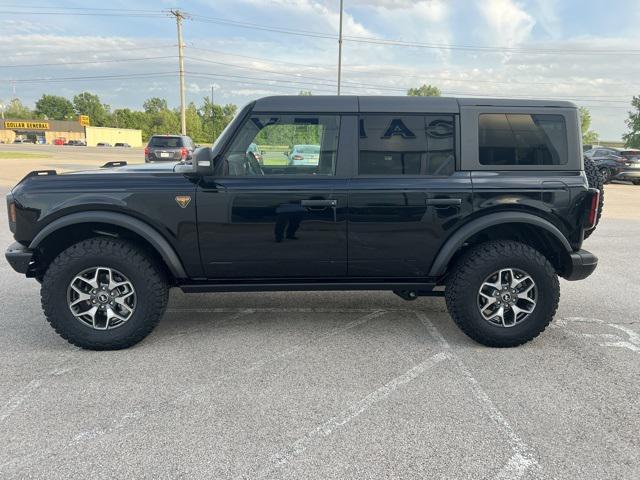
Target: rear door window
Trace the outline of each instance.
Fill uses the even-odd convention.
[[[382,175],[386,176],[403,175],[448,176],[455,171],[455,132],[453,115],[375,115],[361,115],[359,122],[359,152],[358,175]]]
[[[502,166],[529,166],[566,165],[568,161],[567,130],[564,116],[550,114],[493,113],[479,115],[479,160],[481,165]]]

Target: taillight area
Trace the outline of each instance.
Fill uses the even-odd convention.
[[[184,146],[181,150],[181,156],[182,160],[185,160],[187,157],[187,150]]]
[[[7,194],[7,210],[9,227],[11,232],[15,234],[16,228],[17,212],[16,207],[16,203],[11,194]]]
[[[591,197],[589,203],[589,209],[587,213],[587,218],[585,224],[585,230],[591,230],[596,226],[599,207],[600,199],[600,191],[597,189],[590,189]]]
[[[294,155],[293,158],[293,160],[303,160],[304,158],[303,156],[299,155]]]
[[[144,149],[144,152],[145,156],[149,154],[149,149],[147,145]]]

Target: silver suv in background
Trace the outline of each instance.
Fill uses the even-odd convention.
[[[168,161],[185,161],[191,159],[195,146],[193,141],[189,136],[173,135],[154,135],[149,140],[148,144],[145,148],[145,162]]]

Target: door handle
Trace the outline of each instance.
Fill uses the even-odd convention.
[[[433,206],[437,207],[442,206],[458,206],[462,204],[462,199],[458,198],[438,198],[436,199],[426,199],[425,203],[428,206]]]
[[[317,200],[303,200],[300,202],[301,206],[306,207],[312,207],[310,208],[317,207],[337,207],[337,200],[331,200],[319,199]]]

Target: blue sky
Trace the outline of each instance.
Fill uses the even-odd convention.
[[[152,96],[165,96],[174,107],[178,102],[175,22],[162,11],[177,7],[194,16],[184,26],[188,100],[198,102],[214,88],[215,102],[243,104],[262,95],[293,93],[306,89],[318,94],[335,92],[337,54],[338,0],[218,0],[214,2],[92,1],[24,2],[0,1],[0,103],[15,95],[31,106],[44,92],[69,96],[84,90],[93,91],[114,108],[123,107],[140,108],[144,100]],[[345,35],[358,39],[369,38],[399,40],[410,44],[394,45],[348,40],[344,42],[344,93],[401,95],[406,88],[428,82],[441,88],[446,95],[462,95],[566,98],[591,109],[594,127],[604,139],[618,140],[626,128],[624,124],[632,95],[640,92],[640,2],[628,0],[609,1],[587,0],[345,0]],[[86,8],[126,10],[127,16],[109,15],[119,10],[90,11]],[[287,30],[312,36],[296,35],[270,30]],[[103,15],[68,15],[74,13],[101,13]],[[82,80],[76,77],[101,77]]]

